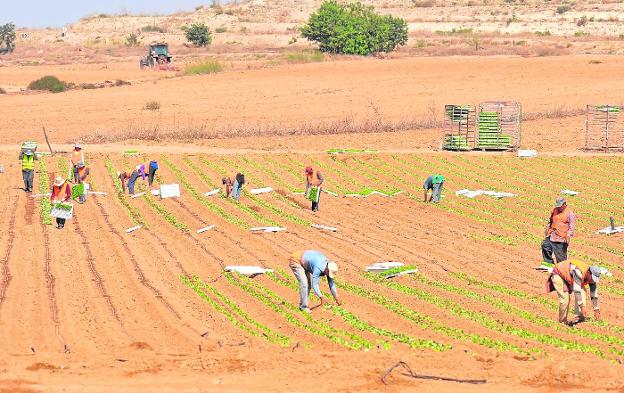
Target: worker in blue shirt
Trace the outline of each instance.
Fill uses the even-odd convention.
[[[340,304],[337,294],[334,277],[339,268],[336,263],[328,260],[322,252],[314,250],[307,250],[295,252],[289,257],[289,265],[299,283],[300,300],[299,309],[307,313],[312,312],[308,306],[308,299],[311,287],[320,300],[320,304],[312,308],[314,308],[324,305],[324,299],[319,287],[319,276],[326,276],[330,290],[334,299],[339,306]]]

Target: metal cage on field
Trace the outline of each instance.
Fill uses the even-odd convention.
[[[479,111],[477,119],[477,129],[476,148],[483,150],[515,150],[520,147],[521,137],[522,108],[519,102],[500,101],[488,101],[479,104]]]
[[[585,149],[590,150],[602,150],[606,151],[613,150],[617,150],[624,151],[624,107],[616,105],[587,105],[585,121]]]
[[[443,149],[448,150],[470,150],[474,149],[476,141],[476,109],[474,105],[445,105],[444,124],[444,134]]]

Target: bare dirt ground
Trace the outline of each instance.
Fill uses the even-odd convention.
[[[413,120],[428,123],[442,121],[443,105],[450,103],[476,103],[487,100],[513,100],[522,103],[524,112],[537,120],[523,122],[523,146],[530,148],[573,149],[583,146],[583,116],[559,117],[582,112],[586,104],[620,103],[621,97],[618,82],[623,61],[614,57],[567,56],[563,57],[529,58],[490,57],[486,58],[413,58],[390,60],[367,59],[284,66],[267,69],[225,72],[217,75],[168,78],[146,81],[140,80],[156,77],[153,72],[142,73],[126,63],[115,63],[100,67],[92,65],[56,66],[41,70],[37,67],[18,67],[25,72],[16,72],[13,67],[0,68],[0,78],[8,84],[18,84],[53,71],[69,81],[88,81],[124,79],[137,81],[133,85],[92,90],[71,91],[59,94],[40,93],[10,94],[0,97],[11,106],[0,126],[0,135],[5,143],[15,143],[25,139],[41,137],[41,126],[48,128],[53,142],[69,142],[87,138],[98,140],[93,134],[108,136],[122,134],[124,139],[150,131],[179,133],[182,139],[196,131],[231,137],[238,133],[252,137],[266,128],[304,129],[306,124],[334,123],[352,119],[381,119],[387,121]],[[395,143],[424,148],[440,146],[441,138],[438,130],[417,130],[413,132],[366,137],[357,144],[391,148]],[[287,138],[267,140],[269,149],[292,142]],[[159,101],[160,109],[153,111],[142,109],[149,100]],[[232,142],[211,140],[208,144],[227,145]],[[310,139],[322,139],[302,137],[303,145],[310,148]],[[247,144],[258,147],[255,139]]]
[[[624,392],[623,249],[620,236],[604,237],[594,234],[612,218],[621,223],[624,200],[620,195],[623,159],[617,154],[582,153],[586,104],[622,104],[621,37],[621,3],[577,2],[569,12],[556,14],[557,5],[534,2],[491,4],[389,1],[377,5],[379,10],[407,17],[411,29],[409,46],[385,58],[330,58],[318,63],[286,64],[283,53],[310,47],[305,43],[287,44],[318,1],[294,2],[251,1],[236,7],[202,8],[193,13],[150,17],[98,15],[75,23],[62,38],[59,30],[20,30],[17,51],[0,59],[1,115],[0,127],[0,205],[0,361],[0,392],[421,392]],[[569,201],[579,218],[578,234],[571,248],[573,257],[609,267],[615,277],[606,279],[600,293],[605,323],[590,322],[571,329],[555,324],[556,299],[543,293],[545,275],[533,269],[540,259],[539,244],[545,220],[554,199],[565,187],[581,193]],[[47,127],[54,150],[68,152],[73,141],[85,141],[94,189],[109,195],[91,196],[62,231],[42,223],[43,200],[24,194],[17,154],[21,141],[35,139],[46,152],[41,128]],[[444,104],[475,104],[487,100],[519,100],[525,114],[521,147],[539,149],[539,158],[525,162],[508,153],[498,154],[437,152],[442,141],[441,124]],[[318,248],[340,263],[342,308],[317,308],[310,319],[288,308],[297,302],[296,290],[265,275],[253,279],[257,293],[245,281],[223,275],[224,265],[255,264],[274,269],[292,285],[287,259],[294,250]],[[169,40],[181,64],[199,57],[214,57],[226,65],[224,73],[200,76],[138,70],[138,58],[145,49],[123,47],[124,36],[148,25],[163,27],[164,33],[141,33],[141,41]],[[153,158],[161,165],[156,183],[181,183],[182,198],[162,200],[119,195],[112,174]],[[342,194],[370,189],[404,191],[396,197],[340,198],[323,195],[320,213],[313,214],[304,198],[292,194],[302,188],[302,169],[311,163],[327,176],[326,188]],[[276,192],[260,196],[244,195],[240,204],[202,194],[220,185],[222,175],[241,170],[249,178],[247,188],[271,186]],[[30,81],[49,74],[75,84],[125,80],[129,85],[51,94],[25,90]],[[366,265],[383,260],[398,260],[417,265],[421,275],[393,280],[399,289],[361,274]],[[194,21],[205,21],[213,28],[226,27],[209,50],[186,48],[179,27]],[[67,154],[62,153],[38,163],[34,191],[47,193],[50,181],[67,170]],[[384,384],[380,377],[399,360],[407,362],[415,373],[488,381],[479,386],[409,378],[397,369]],[[442,205],[422,204],[422,179],[437,171],[448,178]],[[518,198],[465,200],[454,194],[462,188],[483,188],[517,192]],[[366,148],[379,153],[330,156],[323,151],[332,148]],[[284,225],[287,233],[250,235],[249,226]],[[311,222],[339,227],[335,234],[312,229]],[[198,290],[182,282],[196,276],[207,285]],[[415,125],[390,132],[378,132],[400,122]],[[277,332],[289,339],[283,347],[271,341]],[[144,110],[147,101],[158,101],[159,110]],[[210,224],[218,227],[200,235],[195,230]],[[145,227],[128,235],[125,230],[139,223]],[[126,149],[139,150],[139,156],[123,156]],[[438,353],[432,343],[452,346]],[[333,133],[346,123],[349,133]],[[472,54],[440,58],[436,54]],[[349,347],[364,342],[367,350]],[[483,47],[473,49],[475,37]]]

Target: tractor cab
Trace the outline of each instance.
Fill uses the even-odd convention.
[[[169,52],[168,44],[164,43],[156,43],[148,46],[147,51],[147,55],[143,58],[141,58],[140,63],[140,68],[148,67],[152,68],[158,65],[167,65],[171,63],[172,57]]]

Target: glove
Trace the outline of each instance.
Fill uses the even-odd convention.
[[[600,309],[595,309],[594,312],[594,318],[596,321],[600,321],[601,319],[601,314]]]

